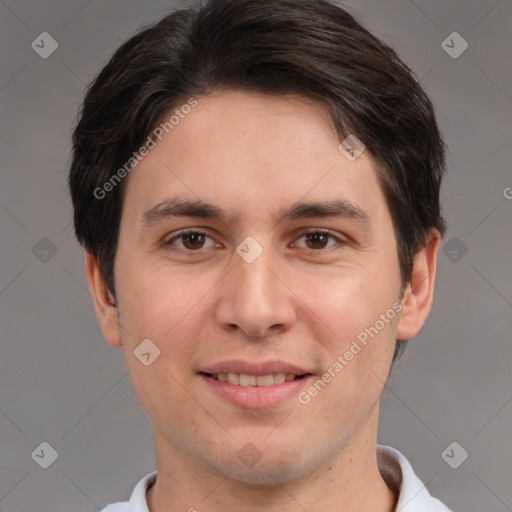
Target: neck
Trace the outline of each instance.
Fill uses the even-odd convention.
[[[379,512],[391,512],[395,510],[397,496],[388,488],[378,469],[376,453],[376,442],[377,411],[369,426],[374,432],[373,437],[360,430],[347,446],[323,465],[305,477],[285,482],[277,482],[273,485],[255,485],[230,479],[228,475],[222,475],[196,462],[167,442],[161,432],[154,428],[155,448],[157,456],[158,478],[146,495],[150,512],[176,512],[180,511],[215,512],[234,510],[242,512],[254,512],[264,510],[268,512],[294,512],[301,509],[313,512],[327,510]]]

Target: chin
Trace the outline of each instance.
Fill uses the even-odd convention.
[[[282,485],[307,476],[316,466],[315,461],[306,461],[304,451],[291,450],[287,452],[267,447],[259,453],[248,444],[249,448],[239,450],[220,463],[223,458],[218,457],[210,467],[224,476],[232,480],[251,485],[272,486],[278,484]],[[253,455],[252,460],[248,454]]]
[[[233,470],[229,475],[229,479],[250,485],[257,486],[268,486],[283,485],[305,476],[307,472],[304,467],[300,467],[295,460],[294,462],[286,465],[280,464],[259,464],[251,468],[243,468],[239,466],[233,468]]]

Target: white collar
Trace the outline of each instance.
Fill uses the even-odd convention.
[[[449,512],[449,509],[438,500],[432,497],[425,486],[417,476],[407,459],[397,450],[387,446],[377,445],[377,456],[379,469],[383,478],[389,487],[399,493],[399,499],[394,512]]]
[[[432,497],[424,485],[414,472],[408,461],[399,451],[387,446],[377,445],[377,456],[379,469],[388,486],[400,494],[395,512],[450,512],[450,510],[438,500]],[[147,490],[156,480],[157,472],[155,471],[145,476],[136,486],[130,498],[130,512],[149,512],[146,497]]]

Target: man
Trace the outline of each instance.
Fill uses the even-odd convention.
[[[133,390],[152,423],[158,471],[141,479],[128,502],[107,506],[107,512],[244,511],[319,511],[432,512],[449,510],[427,492],[402,454],[377,444],[379,400],[391,367],[406,340],[416,335],[429,313],[433,294],[437,252],[444,227],[439,204],[439,190],[444,167],[444,146],[429,98],[394,52],[362,28],[347,12],[325,0],[214,0],[199,8],[177,11],[132,38],[118,50],[89,89],[75,133],[70,179],[77,237],[86,249],[86,274],[104,336],[111,345],[122,347]]]

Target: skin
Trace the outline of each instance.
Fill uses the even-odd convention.
[[[146,496],[151,512],[235,510],[239,511],[356,510],[387,512],[394,510],[397,498],[380,476],[375,453],[380,395],[388,375],[396,338],[408,339],[417,334],[428,315],[432,302],[439,234],[433,230],[416,258],[411,281],[402,286],[392,219],[377,179],[375,164],[366,152],[351,163],[338,149],[339,142],[321,105],[298,97],[275,97],[237,91],[227,91],[198,99],[198,105],[130,173],[125,194],[115,266],[116,309],[93,256],[86,254],[86,272],[101,327],[108,344],[122,347],[134,392],[151,419],[159,477]],[[398,300],[403,309],[305,406],[295,396],[274,407],[250,411],[236,406],[211,391],[197,372],[200,367],[233,358],[254,361],[280,360],[301,366],[320,378],[364,328],[374,324]],[[170,216],[143,227],[142,213],[170,197],[209,202],[227,211],[228,220]],[[327,201],[335,199],[348,200],[366,213],[370,222],[344,217],[278,219],[279,209],[300,201]],[[134,355],[135,348],[148,337],[162,352],[150,366],[144,366]],[[246,236],[253,236],[264,252],[250,265],[235,250]],[[251,468],[242,464],[236,454],[250,441],[262,456]],[[207,234],[202,245],[176,235],[182,228],[199,228]],[[314,228],[331,231],[332,236],[311,241],[304,232]]]

